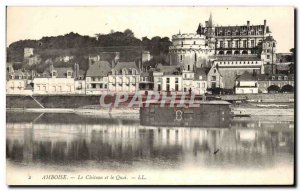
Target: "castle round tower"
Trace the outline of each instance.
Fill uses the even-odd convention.
[[[213,55],[213,51],[206,43],[206,39],[204,35],[194,34],[195,33],[190,33],[188,34],[177,34],[172,36],[172,44],[169,48],[170,64],[173,65],[180,65],[185,70],[189,71],[193,71],[195,67],[199,68],[207,66],[207,64],[208,56]]]

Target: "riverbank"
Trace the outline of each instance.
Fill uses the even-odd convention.
[[[47,113],[75,113],[81,115],[107,115],[111,114],[116,115],[126,115],[131,116],[140,114],[139,113],[139,108],[131,108],[125,107],[127,108],[112,108],[111,110],[107,108],[99,109],[93,108],[85,108],[87,109],[79,108],[75,109],[69,108],[7,108],[6,110],[10,112],[24,112]],[[275,107],[264,108],[256,107],[252,105],[247,105],[249,106],[244,105],[242,106],[232,105],[231,109],[234,114],[248,114],[251,116],[294,116],[294,108],[284,108],[286,107],[280,108],[273,108]]]

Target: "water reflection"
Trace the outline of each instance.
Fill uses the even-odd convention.
[[[56,165],[84,165],[92,161],[97,163],[97,167],[108,168],[106,163],[122,165],[126,164],[132,167],[139,166],[151,168],[169,168],[182,165],[193,165],[209,167],[266,168],[275,166],[282,162],[293,165],[294,143],[294,134],[293,121],[273,120],[239,119],[231,121],[231,128],[206,128],[184,127],[148,127],[140,125],[139,120],[129,119],[116,119],[82,116],[74,114],[51,114],[25,113],[7,113],[6,155],[8,160],[25,163],[33,165],[37,163]]]

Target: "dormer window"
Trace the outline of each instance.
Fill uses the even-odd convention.
[[[282,77],[280,76],[278,76],[278,80],[282,80]]]
[[[72,71],[67,71],[67,76],[68,78],[72,77]]]
[[[272,80],[275,80],[275,76],[272,76]]]
[[[289,78],[286,76],[284,76],[284,80],[287,80]]]
[[[127,71],[124,67],[122,70],[122,73],[123,75],[127,75]]]
[[[202,80],[202,76],[199,76],[199,80]]]
[[[132,69],[132,75],[136,75],[136,70],[134,69]]]
[[[52,77],[57,77],[57,72],[56,71],[52,71]]]

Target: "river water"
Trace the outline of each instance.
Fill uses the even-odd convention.
[[[6,137],[7,184],[45,184],[49,185],[74,184],[139,184],[143,185],[152,184],[275,184],[292,184],[294,173],[294,117],[264,116],[252,118],[235,118],[231,120],[229,127],[218,126],[213,128],[191,127],[172,127],[144,126],[140,125],[139,116],[123,117],[111,115],[107,116],[68,114],[7,112]],[[67,179],[48,179],[46,175],[66,175]]]

